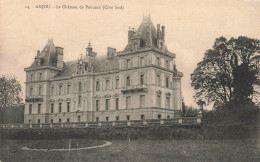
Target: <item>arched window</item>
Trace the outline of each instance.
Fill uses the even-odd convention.
[[[79,88],[79,92],[83,91],[82,90],[82,83],[80,81],[78,87]]]

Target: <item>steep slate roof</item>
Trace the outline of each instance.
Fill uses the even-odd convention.
[[[47,66],[56,66],[57,63],[56,50],[54,43],[53,44],[53,39],[49,39],[47,43],[43,49],[38,56],[35,57],[39,57],[42,61],[42,64],[40,65]],[[36,66],[36,61],[34,61],[31,66],[32,67],[36,67],[37,65]]]
[[[132,39],[139,38],[142,40],[141,45],[141,47],[153,47],[157,48],[157,44],[156,41],[157,37],[157,33],[156,29],[151,20],[150,16],[146,17],[144,17],[142,22],[132,37]],[[125,47],[125,51],[129,49],[130,48],[130,44],[128,43],[129,44]]]
[[[93,72],[95,73],[102,72],[114,71],[119,69],[119,61],[118,57],[116,57],[109,59],[102,57],[96,59],[91,57],[89,58],[94,68]],[[70,77],[76,74],[78,66],[78,60],[74,61],[66,62],[63,70],[56,75],[55,78],[59,78]],[[86,57],[85,55],[85,58],[83,58],[84,61]]]

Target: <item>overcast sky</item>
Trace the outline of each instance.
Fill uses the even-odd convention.
[[[81,53],[84,54],[89,41],[91,41],[92,46],[99,56],[106,55],[107,47],[113,47],[122,52],[127,43],[127,33],[129,26],[137,28],[140,24],[144,15],[148,15],[150,11],[152,21],[155,26],[159,23],[166,27],[166,42],[168,49],[172,52],[176,53],[176,62],[178,70],[184,73],[182,81],[183,96],[186,104],[189,105],[197,106],[192,98],[193,91],[190,85],[190,75],[195,68],[197,63],[202,60],[205,51],[211,48],[214,42],[217,37],[224,36],[229,39],[231,37],[237,37],[241,35],[260,39],[260,0],[189,0],[168,0],[163,1],[139,0],[22,0],[16,1],[6,0],[0,2],[0,75],[10,73],[14,74],[24,87],[25,77],[24,68],[29,66],[33,61],[37,50],[42,50],[49,38],[53,37],[55,46],[60,46],[64,48],[64,61],[70,61],[79,58]],[[91,6],[102,5],[124,6],[124,10],[114,10],[58,9],[26,9],[27,4],[31,7],[37,4],[50,4],[51,6],[62,5],[87,5]]]

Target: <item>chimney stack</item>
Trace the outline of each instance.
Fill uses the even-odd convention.
[[[129,26],[128,37],[128,41],[129,43],[135,32],[133,27],[131,31],[130,27]]]
[[[165,26],[162,26],[162,40],[165,40]]]
[[[109,59],[115,57],[117,53],[116,54],[116,49],[114,48],[108,47],[107,50],[107,58]]]
[[[160,39],[160,24],[157,24],[157,39]]]

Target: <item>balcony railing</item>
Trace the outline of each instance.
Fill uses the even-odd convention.
[[[16,124],[0,124],[0,128],[5,129],[34,129],[55,128],[85,128],[90,127],[88,128],[107,127],[127,127],[131,126],[133,127],[160,126],[164,126],[185,125],[201,125],[201,118],[199,117],[182,117],[184,118],[164,119],[157,119],[137,120],[132,120],[126,121],[128,120],[120,121],[109,121],[89,122],[81,122],[61,123],[50,123],[30,124],[26,123],[26,124],[22,123]]]
[[[133,85],[131,86],[126,86],[122,88],[121,92],[124,93],[140,92],[146,92],[147,90],[147,85]]]
[[[43,96],[42,95],[40,96],[32,96],[26,97],[25,101],[28,102],[36,102],[43,101]]]

